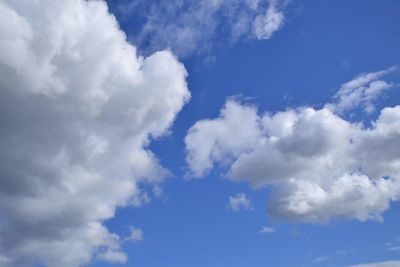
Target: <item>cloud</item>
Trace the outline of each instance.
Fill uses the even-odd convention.
[[[162,197],[164,195],[164,191],[163,190],[160,186],[156,185],[153,187],[153,194],[157,197]]]
[[[190,168],[192,177],[203,177],[208,171],[212,169],[214,162],[224,162],[229,163],[231,159],[237,157],[244,151],[250,150],[260,144],[262,137],[262,131],[258,126],[260,122],[255,107],[241,105],[234,100],[229,100],[220,113],[220,118],[213,120],[203,120],[196,122],[196,124],[190,128],[185,138],[185,145],[188,153],[186,160]]]
[[[386,248],[388,251],[399,252],[400,252],[400,238],[396,238],[395,240],[394,238],[394,241],[386,243]]]
[[[275,231],[275,228],[271,227],[268,227],[264,226],[260,231],[260,233],[265,234],[271,234],[275,233],[276,229]]]
[[[229,209],[235,212],[237,212],[243,210],[251,210],[253,209],[251,201],[245,193],[239,193],[234,196],[230,196],[229,199],[228,205]]]
[[[320,257],[319,257],[313,260],[314,263],[320,263],[325,262],[330,260],[330,257],[326,256],[322,256]]]
[[[273,188],[268,205],[269,215],[293,221],[310,222],[327,222],[335,219],[379,220],[383,220],[381,214],[389,208],[391,202],[400,199],[400,106],[382,108],[377,119],[373,120],[370,128],[359,122],[352,122],[344,119],[327,108],[316,109],[311,107],[301,107],[271,114],[267,112],[259,116],[256,107],[243,104],[233,99],[229,99],[218,118],[198,121],[189,130],[185,140],[187,152],[187,162],[194,176],[205,175],[216,163],[228,167],[227,175],[231,180],[248,182],[255,188],[269,186]]]
[[[393,260],[395,261],[387,261],[381,262],[369,263],[354,265],[348,266],[351,267],[400,267],[400,261],[399,261]]]
[[[336,103],[329,104],[326,106],[338,114],[342,114],[353,110],[359,107],[363,108],[365,112],[369,113],[375,110],[374,102],[386,91],[395,87],[395,84],[380,80],[381,77],[398,70],[397,66],[394,66],[381,71],[360,74],[352,80],[342,85],[334,97]]]
[[[147,148],[151,140],[166,135],[177,114],[190,97],[186,83],[186,70],[169,51],[157,52],[146,58],[137,55],[136,48],[127,42],[114,17],[108,13],[107,6],[103,1],[60,0],[0,1],[0,222],[0,266],[28,266],[34,264],[42,264],[47,267],[76,267],[89,263],[93,258],[115,262],[126,262],[127,258],[121,247],[121,238],[107,229],[102,223],[114,216],[116,208],[131,205],[141,205],[149,200],[139,187],[141,183],[158,184],[170,173],[158,164],[157,158]]]
[[[398,245],[392,245],[394,246],[389,246],[387,249],[387,250],[392,251],[400,252],[400,246]]]
[[[230,43],[234,43],[240,39],[270,39],[276,31],[282,27],[284,22],[284,15],[282,10],[286,5],[287,1],[249,0],[242,1],[238,0],[230,0],[226,1],[218,0],[194,1],[169,1],[153,3],[144,0],[140,1],[136,1],[134,5],[129,1],[121,2],[118,9],[122,17],[127,16],[127,6],[130,11],[132,16],[143,14],[144,26],[134,38],[134,40],[153,51],[166,48],[170,48],[180,56],[188,56],[194,53],[200,53],[214,46],[217,40],[221,36],[226,36]]]
[[[274,3],[271,3],[267,10],[266,10],[265,14],[261,15],[257,15],[253,22],[252,29],[253,27],[253,32],[256,39],[270,39],[275,32],[281,28],[284,22],[284,17],[283,13],[277,10]]]
[[[128,258],[126,254],[120,251],[106,250],[100,254],[97,255],[97,259],[102,261],[106,261],[112,263],[126,263],[128,260]]]
[[[143,231],[139,228],[135,227],[131,227],[130,230],[130,235],[124,240],[134,242],[142,241],[143,239]]]

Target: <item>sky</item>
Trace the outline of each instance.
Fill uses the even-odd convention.
[[[118,266],[141,267],[320,267],[400,267],[400,229],[398,225],[400,210],[400,52],[400,2],[395,0],[314,1],[276,0],[167,0],[0,0],[0,267],[103,267]]]

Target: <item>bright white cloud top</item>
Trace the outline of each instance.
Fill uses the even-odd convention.
[[[383,108],[375,121],[368,127],[359,122],[348,121],[326,107],[320,109],[305,107],[278,112],[274,114],[266,113],[259,115],[256,108],[233,99],[229,99],[218,118],[201,120],[191,127],[185,139],[187,154],[187,162],[194,177],[202,177],[217,164],[228,166],[228,178],[237,181],[247,181],[254,187],[272,186],[274,190],[269,201],[269,213],[276,217],[305,222],[327,222],[333,219],[382,220],[381,214],[390,207],[390,202],[398,200],[400,196],[400,106]],[[339,104],[333,104],[329,107],[347,102],[346,95],[351,99],[352,106],[357,103],[352,94],[341,93],[347,88],[352,91],[368,84],[371,89],[375,80],[393,69],[357,76],[354,80],[343,85],[339,91],[340,97]],[[380,84],[390,84],[379,80]],[[365,103],[365,98],[361,98],[361,103]]]
[[[49,267],[76,267],[89,262],[94,258],[117,262],[125,262],[128,258],[121,250],[120,237],[108,231],[103,225],[103,221],[113,217],[117,207],[133,204],[137,205],[140,194],[139,181],[158,183],[168,173],[146,147],[152,139],[166,134],[177,113],[190,97],[186,83],[186,70],[169,51],[158,52],[146,58],[138,56],[135,47],[128,43],[115,18],[108,13],[106,4],[101,1],[59,0],[15,1],[0,1],[0,119],[1,123],[0,162],[0,221],[1,227],[0,266],[24,266],[40,262]]]

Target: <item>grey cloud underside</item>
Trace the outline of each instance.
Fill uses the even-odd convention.
[[[33,1],[0,1],[0,224],[0,266],[31,266],[37,262],[49,267],[75,267],[88,263],[93,259],[124,263],[127,259],[121,248],[119,236],[108,231],[102,222],[113,217],[117,206],[140,205],[142,197],[139,183],[160,183],[168,173],[146,147],[152,139],[166,134],[176,115],[190,97],[185,80],[187,75],[185,69],[170,52],[166,51],[156,53],[146,58],[137,55],[136,48],[127,42],[114,17],[108,13],[105,3],[101,1],[82,1],[78,0],[62,1],[47,0]]]
[[[321,109],[302,107],[272,114],[268,113],[259,115],[255,107],[230,99],[222,110],[219,118],[199,121],[189,130],[185,140],[187,152],[187,161],[193,177],[202,177],[218,163],[228,167],[228,178],[237,181],[246,181],[256,188],[270,185],[273,189],[268,206],[269,213],[275,217],[304,222],[327,222],[334,219],[382,220],[382,213],[389,208],[390,202],[399,200],[400,194],[400,106],[388,107],[381,110],[380,114],[370,127],[364,126],[362,122],[351,122],[330,111],[338,103],[334,102]],[[363,97],[353,101],[354,108],[365,102]]]

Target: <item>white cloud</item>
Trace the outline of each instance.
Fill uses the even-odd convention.
[[[138,42],[150,46],[150,50],[156,50],[168,47],[181,56],[185,56],[206,50],[213,46],[216,40],[221,36],[226,36],[230,43],[234,43],[240,39],[268,39],[283,26],[284,18],[282,10],[285,6],[287,1],[282,0],[278,1],[262,0],[218,0],[192,1],[169,1],[153,3],[141,0],[143,1],[136,1],[134,6],[128,0],[120,4],[121,15],[126,17],[126,10],[125,6],[128,6],[132,15],[143,14],[145,23],[139,34],[134,39]]]
[[[253,32],[256,39],[270,39],[274,33],[282,27],[284,22],[284,17],[283,13],[277,10],[275,6],[275,4],[271,3],[264,15],[257,15],[253,22],[252,29],[253,27]]]
[[[326,256],[322,256],[320,257],[319,257],[313,260],[314,263],[319,263],[324,262],[330,260],[330,257]]]
[[[302,107],[272,114],[268,113],[258,115],[256,109],[233,100],[228,100],[218,119],[199,121],[189,130],[185,140],[187,151],[187,162],[194,175],[203,175],[216,163],[228,165],[229,169],[228,174],[229,178],[236,181],[246,181],[256,188],[269,186],[273,188],[268,207],[269,213],[275,217],[304,222],[325,222],[335,219],[382,220],[381,214],[390,207],[390,202],[399,200],[400,194],[400,106],[383,108],[377,118],[369,128],[358,122],[347,121],[326,108],[316,109],[309,107]]]
[[[384,76],[397,70],[397,66],[394,66],[381,71],[368,73],[363,73],[359,75],[352,80],[342,85],[334,97],[336,101],[332,104],[328,104],[327,107],[339,114],[342,114],[353,110],[359,107],[363,108],[365,112],[369,113],[375,110],[374,102],[386,91],[395,87],[395,85],[379,79]]]
[[[88,263],[94,258],[117,262],[126,262],[126,256],[121,249],[119,236],[110,232],[102,223],[106,220],[112,218],[118,206],[139,205],[147,202],[146,192],[140,192],[140,182],[153,183],[161,182],[168,173],[146,147],[152,139],[166,134],[176,115],[189,98],[185,69],[169,51],[162,51],[145,58],[138,56],[136,48],[127,42],[114,17],[109,14],[104,1],[61,0],[13,1],[0,1],[0,215],[0,266],[24,266],[40,263],[47,267],[77,267]]]
[[[109,262],[114,263],[126,263],[128,260],[128,258],[126,254],[120,251],[106,250],[97,256],[97,259],[100,260]]]
[[[130,230],[130,234],[126,239],[126,241],[136,242],[144,240],[143,239],[143,231],[139,228],[135,227],[131,227]]]
[[[159,187],[161,186],[155,185],[153,188],[153,192],[154,196],[158,197],[162,197],[164,195],[164,191],[163,188]]]
[[[251,201],[245,193],[239,193],[234,196],[230,196],[229,199],[228,206],[232,211],[237,212],[243,210],[251,210],[253,209]]]
[[[275,228],[271,227],[268,227],[264,226],[260,231],[260,233],[265,234],[271,234],[275,233],[276,229],[275,231]]]
[[[395,260],[393,261],[387,261],[381,262],[369,263],[354,265],[348,266],[351,267],[400,267],[400,261]]]
[[[191,127],[185,139],[185,143],[188,154],[186,159],[188,163],[193,176],[200,177],[205,174],[212,168],[214,162],[222,162],[229,163],[231,158],[235,157],[244,151],[251,149],[260,144],[260,139],[262,139],[262,132],[258,125],[260,122],[255,108],[251,106],[243,106],[233,100],[229,100],[221,111],[220,118],[213,120],[204,120],[198,121],[195,125]]]
[[[386,243],[386,249],[389,251],[400,252],[400,238],[396,238],[395,240],[394,238],[394,241]]]

